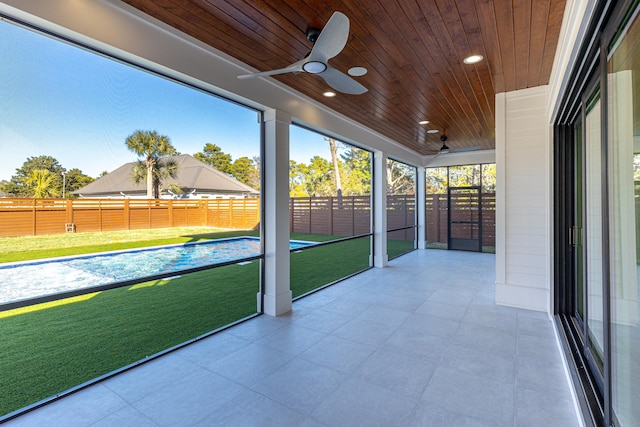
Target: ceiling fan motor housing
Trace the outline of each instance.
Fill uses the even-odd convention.
[[[315,43],[319,36],[321,32],[321,29],[311,27],[309,28],[308,28],[306,32],[306,39],[312,43]]]

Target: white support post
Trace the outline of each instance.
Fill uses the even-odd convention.
[[[496,270],[496,286],[499,287],[506,284],[506,193],[506,97],[506,93],[500,93],[495,95],[496,114],[495,143],[496,173],[495,230]]]
[[[417,245],[418,249],[426,249],[425,231],[426,229],[426,175],[425,177],[426,167],[417,167],[416,188],[416,201],[417,223]]]
[[[289,211],[289,127],[291,123],[291,116],[279,110],[269,110],[264,113],[264,157],[263,161],[264,185],[263,195],[264,215],[262,219],[264,226],[265,257],[264,262],[264,296],[258,293],[258,306],[263,301],[262,312],[272,316],[277,316],[292,311],[292,293],[290,288]]]
[[[386,267],[388,263],[387,244],[387,177],[387,154],[381,151],[374,152],[374,216],[374,259],[373,266],[381,268]]]

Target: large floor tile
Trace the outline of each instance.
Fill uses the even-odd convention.
[[[302,359],[294,359],[252,387],[253,390],[283,405],[305,414],[311,414],[321,402],[334,392],[347,377],[337,371]]]
[[[231,399],[213,412],[197,422],[194,427],[212,427],[216,426],[227,427],[246,427],[251,426],[272,427],[297,426],[302,425],[306,417],[302,414],[286,407],[258,393],[246,389],[245,391]]]
[[[7,423],[6,426],[22,426],[29,427],[36,426],[59,427],[75,427],[88,426],[124,408],[128,405],[124,400],[102,385],[98,384],[49,404],[37,410],[28,413]]]
[[[131,403],[139,400],[151,393],[173,383],[179,379],[184,377],[201,368],[173,353],[151,361],[107,380],[102,384],[128,402]]]
[[[243,387],[221,376],[202,369],[191,374],[170,385],[148,395],[144,398],[131,405],[160,426],[170,426],[191,425],[205,417],[222,405],[244,391]]]
[[[515,388],[513,382],[505,382],[468,375],[454,368],[440,366],[436,370],[422,397],[424,400],[451,412],[461,412],[471,417],[478,418],[491,423],[495,426],[509,426],[513,424],[514,410],[514,400]]]
[[[354,374],[354,377],[359,378],[365,381],[405,396],[415,401],[419,400],[435,369],[437,364],[428,358],[401,351],[393,351],[386,349],[379,349],[363,362]]]
[[[319,365],[327,367],[343,373],[352,373],[356,369],[375,351],[375,347],[357,342],[350,341],[333,335],[329,335],[317,343],[299,356],[304,359],[310,361]]]
[[[412,411],[415,406],[415,402],[408,398],[384,388],[373,385],[368,382],[357,379],[351,379],[344,382],[334,394],[322,403],[313,413],[313,418],[330,426],[365,426],[369,427],[378,426],[388,426],[397,425],[399,421]]]
[[[294,357],[289,353],[269,348],[266,346],[255,343],[244,347],[233,353],[219,360],[215,363],[208,367],[209,370],[245,386],[249,387],[266,377],[291,360]]]
[[[515,426],[522,427],[536,427],[540,426],[557,427],[579,427],[572,401],[568,399],[558,399],[555,396],[523,388],[518,388],[516,392]]]

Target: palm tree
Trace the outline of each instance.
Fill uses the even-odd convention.
[[[163,159],[159,158],[154,164],[151,175],[152,176],[151,181],[152,195],[149,197],[148,163],[139,160],[137,164],[134,166],[132,178],[135,183],[139,183],[143,181],[147,181],[147,198],[159,198],[161,188],[164,189],[168,189],[177,194],[182,194],[182,189],[176,184],[170,183],[165,186],[161,185],[169,179],[177,178],[177,165],[174,160],[169,157]]]
[[[162,157],[170,156],[178,153],[172,145],[168,136],[160,135],[155,131],[147,131],[137,130],[128,137],[125,142],[128,149],[136,154],[140,157],[145,157],[134,167],[133,178],[135,184],[146,180],[147,192],[147,198],[159,198],[160,188],[162,182],[170,178],[175,178],[177,171],[177,165],[172,159],[165,159],[161,161]]]
[[[30,173],[25,183],[31,187],[31,191],[32,197],[36,198],[55,197],[59,196],[59,191],[55,186],[56,176],[47,169],[33,169]]]

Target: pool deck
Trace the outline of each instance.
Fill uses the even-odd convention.
[[[306,426],[547,426],[570,427],[583,425],[576,411],[552,323],[547,314],[495,305],[495,255],[433,250],[415,251],[391,261],[388,268],[370,270],[295,302],[292,313],[275,318],[263,315],[106,380],[8,422],[7,426]]]

